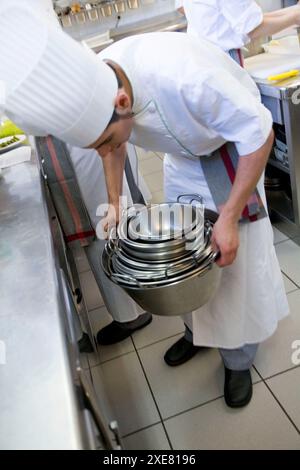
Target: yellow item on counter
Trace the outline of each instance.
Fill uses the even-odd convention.
[[[282,80],[293,77],[299,75],[299,70],[292,70],[281,74],[270,76],[268,78],[269,81],[277,81]]]
[[[24,131],[23,131],[15,125],[12,121],[8,120],[7,120],[1,125],[0,123],[0,139],[6,137],[18,135],[23,135],[24,133]]]

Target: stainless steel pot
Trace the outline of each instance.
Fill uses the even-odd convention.
[[[202,250],[198,253],[192,253],[188,256],[181,257],[175,260],[159,262],[140,261],[135,258],[130,256],[126,252],[125,254],[121,248],[117,251],[113,251],[114,254],[120,261],[122,263],[130,268],[135,269],[138,271],[149,271],[153,272],[158,271],[164,271],[169,268],[170,265],[185,263],[186,264],[190,262],[192,266],[194,259],[199,263],[203,260],[210,254],[211,250],[209,246]]]
[[[160,242],[154,242],[139,240],[134,240],[130,239],[127,233],[127,226],[130,219],[126,219],[125,216],[121,221],[118,227],[118,235],[121,241],[122,245],[127,247],[131,250],[135,250],[142,253],[152,253],[165,252],[177,250],[182,249],[180,250],[185,251],[186,243],[193,243],[194,239],[196,244],[201,242],[202,238],[199,237],[203,231],[203,224],[199,225],[185,237],[180,238],[168,241]]]
[[[206,250],[196,253],[192,256],[186,257],[176,262],[172,263],[159,264],[155,266],[144,263],[136,263],[128,262],[128,259],[119,252],[112,252],[111,260],[113,269],[113,272],[132,276],[136,279],[143,279],[149,282],[169,280],[186,272],[195,270],[207,262],[207,260],[212,254],[211,248],[209,246]]]
[[[191,232],[196,227],[203,225],[203,217],[201,212],[197,207],[187,204],[173,203],[164,203],[146,207],[135,216],[131,218],[128,224],[128,234],[131,239],[141,241],[162,242],[171,240],[182,236]]]
[[[208,262],[207,266],[196,271],[194,274],[178,276],[178,280],[168,284],[162,285],[157,284],[150,287],[147,287],[135,279],[129,276],[115,275],[111,272],[110,261],[109,257],[104,250],[102,261],[103,269],[111,280],[121,286],[144,310],[157,315],[166,316],[176,316],[188,313],[199,308],[208,302],[214,295],[219,285],[221,277],[221,270],[215,263],[213,259]],[[124,282],[131,282],[132,285],[121,283]]]
[[[144,289],[137,287],[124,287],[127,293],[146,311],[163,316],[172,316],[183,315],[199,308],[207,303],[214,295],[219,285],[221,277],[221,270],[216,264],[212,264],[210,268],[200,274],[196,274],[188,277],[181,281],[176,282],[169,285],[153,287],[152,289]]]

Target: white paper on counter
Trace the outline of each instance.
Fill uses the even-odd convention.
[[[32,150],[30,146],[22,146],[5,153],[0,154],[0,169],[2,168],[6,168],[11,166],[25,162],[30,160],[31,156],[31,150]]]
[[[275,75],[283,73],[288,72],[295,69],[300,69],[300,53],[297,55],[277,54],[264,53],[245,59],[245,67],[250,74],[253,78],[262,79],[266,80],[270,75]]]

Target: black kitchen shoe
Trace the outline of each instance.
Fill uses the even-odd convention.
[[[252,381],[251,374],[250,370],[239,371],[235,371],[225,368],[225,374],[224,395],[225,401],[228,406],[232,408],[238,408],[246,406],[250,401],[252,397]]]
[[[98,331],[97,336],[97,340],[98,344],[103,345],[110,345],[115,344],[129,337],[133,332],[143,328],[150,324],[152,320],[152,315],[146,312],[138,317],[137,319],[131,322],[122,323],[115,321],[111,322],[110,324]]]
[[[200,350],[206,349],[195,345],[190,342],[183,337],[180,339],[167,350],[164,357],[165,362],[170,366],[177,366],[183,364],[189,360]]]
[[[79,351],[82,353],[90,353],[94,352],[94,348],[88,334],[84,332],[82,337],[81,338],[78,342]]]

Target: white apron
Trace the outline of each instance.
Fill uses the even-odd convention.
[[[256,222],[239,225],[240,245],[236,260],[232,265],[223,269],[220,286],[214,298],[203,307],[184,317],[185,322],[193,332],[194,344],[199,346],[218,347],[229,349],[234,349],[250,343],[260,343],[273,334],[277,327],[278,321],[288,315],[289,309],[281,272],[273,244],[273,232],[269,218],[265,218]],[[206,207],[216,210],[214,203],[199,169],[199,161],[193,161],[168,155],[165,159],[164,169],[165,175],[165,196],[167,200],[176,201],[177,195],[185,192],[198,193],[204,196]],[[266,203],[263,180],[261,177],[258,188],[264,203]]]

